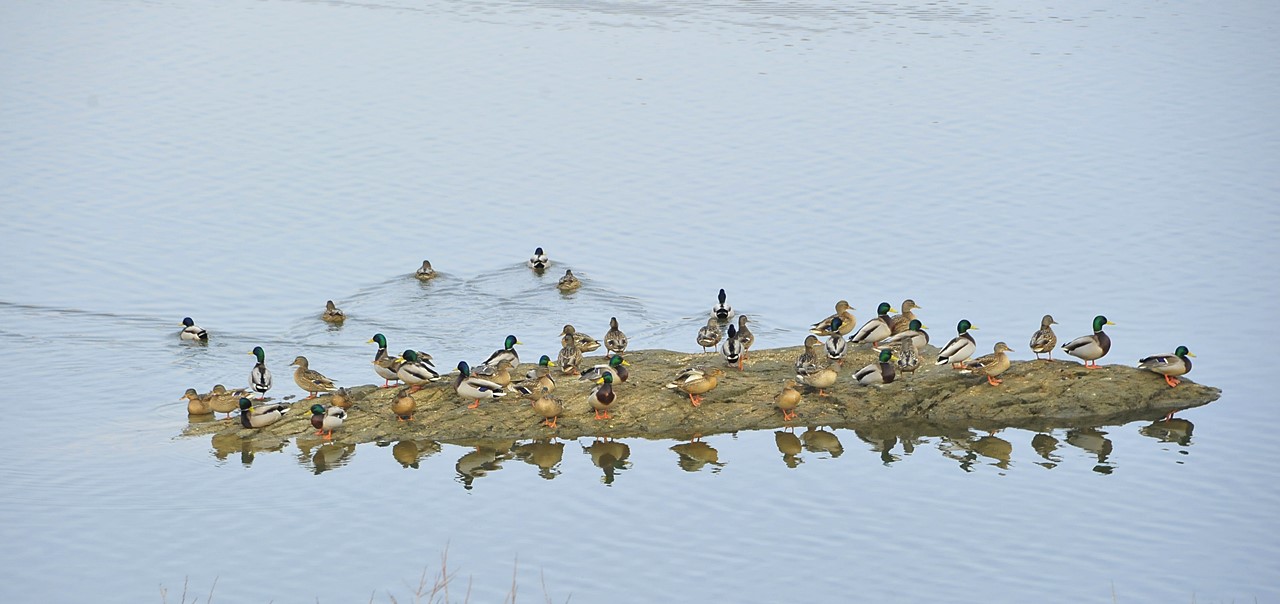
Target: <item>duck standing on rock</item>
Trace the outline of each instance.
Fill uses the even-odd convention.
[[[378,348],[374,358],[371,362],[377,375],[384,378],[384,389],[393,385],[389,383],[393,380],[399,380],[397,373],[400,365],[403,361],[389,355],[387,348],[388,346],[385,336],[380,333],[376,333],[368,342],[377,344]]]
[[[512,365],[507,359],[501,359],[494,365],[482,365],[474,368],[473,373],[475,376],[487,379],[497,384],[504,389],[510,385],[512,381],[510,373]]]
[[[582,354],[573,333],[568,333],[562,336],[562,347],[558,354],[557,361],[561,368],[562,375],[572,375],[579,374],[580,370],[579,366],[582,361]],[[572,329],[572,326],[566,326],[566,329]]]
[[[860,385],[865,386],[876,384],[890,384],[896,379],[896,370],[893,351],[888,349],[880,350],[878,361],[863,367],[852,376]]]
[[[789,380],[784,385],[782,392],[775,396],[775,404],[777,408],[783,412],[783,421],[789,421],[794,419],[798,416],[795,410],[802,398],[795,381]]]
[[[841,365],[843,364],[843,357],[847,350],[847,342],[843,336],[837,331],[844,326],[844,322],[839,316],[831,320],[832,333],[828,339],[824,346],[827,358],[831,361]]]
[[[715,388],[718,384],[718,379],[724,375],[723,370],[716,368],[700,368],[690,367],[681,371],[666,387],[670,389],[677,389],[689,395],[690,401],[694,407],[700,406],[704,394]]]
[[[836,368],[829,364],[820,366],[816,365],[809,365],[805,367],[806,371],[802,372],[797,371],[796,381],[809,387],[817,389],[819,396],[825,397],[828,396],[824,389],[832,386],[837,382],[839,373]]]
[[[482,398],[487,399],[499,398],[506,395],[505,390],[499,385],[491,381],[472,376],[469,365],[464,361],[460,361],[457,367],[459,374],[454,383],[455,391],[461,396],[468,399],[474,399],[473,403],[466,408],[473,409],[478,407]]]
[[[313,404],[310,408],[312,415],[310,422],[313,427],[317,429],[316,435],[324,435],[323,439],[328,440],[332,439],[333,432],[342,426],[346,417],[346,412],[340,407],[332,406],[326,409],[323,405],[317,404]]]
[[[577,348],[583,353],[588,353],[596,350],[601,346],[601,342],[584,333],[577,331],[572,324],[565,324],[560,335],[562,339],[566,336],[571,336],[573,339]]]
[[[577,289],[581,286],[580,280],[572,273],[571,269],[566,269],[565,273],[558,281],[556,286],[560,291],[565,292],[573,291]]]
[[[182,398],[188,401],[187,406],[188,415],[209,415],[213,413],[208,401],[207,395],[202,397],[195,388],[188,388]]]
[[[532,255],[527,262],[527,266],[537,272],[542,272],[550,265],[550,261],[548,257],[544,252],[543,248],[537,247]]]
[[[336,387],[331,380],[319,372],[309,368],[309,362],[305,356],[297,356],[291,365],[297,368],[294,373],[294,381],[300,388],[310,393],[305,399],[315,398],[319,392],[328,392],[335,391]]]
[[[901,314],[894,316],[890,319],[890,326],[893,334],[897,334],[910,329],[909,324],[916,318],[913,313],[913,310],[922,309],[911,299],[905,299],[901,306]]]
[[[614,382],[619,383],[625,383],[629,377],[628,363],[621,355],[615,354],[609,358],[608,363],[596,365],[583,373],[579,380],[584,380],[597,381],[606,373],[614,375]]]
[[[909,337],[897,341],[896,362],[896,368],[898,373],[904,375],[908,374],[913,375],[920,364],[920,354],[914,339]]]
[[[345,313],[337,307],[331,299],[326,302],[326,308],[322,315],[322,320],[331,323],[342,323],[345,319]]]
[[[845,336],[849,334],[856,325],[856,320],[852,312],[853,309],[846,300],[839,300],[835,306],[836,313],[812,325],[810,333],[820,337]]]
[[[208,332],[194,323],[193,319],[189,317],[185,317],[181,324],[183,328],[180,333],[180,339],[190,341],[208,342]]]
[[[411,420],[416,410],[416,401],[407,387],[400,390],[392,401],[391,410],[396,417],[398,421],[407,421]]]
[[[410,387],[410,392],[417,392],[424,384],[440,380],[440,375],[434,368],[431,355],[407,348],[401,356],[394,359],[397,364],[397,378]]]
[[[741,343],[737,336],[737,333],[734,325],[729,325],[727,336],[721,346],[720,350],[727,364],[732,365],[737,365],[740,371],[742,367],[741,357],[742,353]]]
[[[1188,357],[1196,356],[1190,352],[1186,346],[1178,346],[1174,353],[1149,356],[1139,360],[1139,368],[1147,369],[1162,375],[1170,387],[1175,387],[1181,382],[1176,377],[1184,375],[1192,369],[1192,363]]]
[[[520,364],[518,353],[514,350],[514,346],[522,343],[513,335],[508,335],[504,341],[504,348],[494,351],[481,365],[495,366],[501,360],[506,359],[514,367]]]
[[[889,303],[883,301],[878,307],[877,316],[870,320],[849,337],[849,342],[855,344],[867,342],[871,343],[873,347],[878,349],[878,342],[894,334],[892,333],[890,313],[895,311]]]
[[[549,394],[555,390],[556,384],[554,379],[551,375],[550,370],[556,364],[546,355],[542,355],[537,365],[527,373],[525,379],[516,384],[513,388],[521,397],[534,398],[541,393]]]
[[[416,278],[422,281],[427,281],[436,277],[437,273],[433,268],[430,262],[424,259],[420,268],[415,273]]]
[[[746,360],[750,349],[754,342],[754,335],[747,326],[748,318],[746,315],[740,315],[737,328],[737,337],[742,351],[739,363],[739,370],[742,370],[742,362]]]
[[[256,346],[250,353],[256,357],[257,361],[252,370],[251,369],[250,382],[251,388],[261,395],[259,400],[265,399],[265,393],[272,387],[272,377],[270,372],[265,365],[265,354],[264,349],[260,346]]]
[[[1080,337],[1061,346],[1069,354],[1085,361],[1085,368],[1090,369],[1098,369],[1097,360],[1104,356],[1110,351],[1111,341],[1109,337],[1103,330],[1104,325],[1115,325],[1104,316],[1098,314],[1093,321],[1094,334]]]
[[[533,401],[532,406],[534,413],[544,418],[543,425],[550,428],[557,428],[558,417],[564,412],[563,404],[557,399],[551,396],[545,388],[540,390],[539,396]]]
[[[958,335],[947,343],[940,351],[935,364],[940,365],[951,363],[953,369],[961,369],[963,361],[967,360],[976,350],[976,343],[972,335],[967,332],[971,330],[978,330],[966,319],[962,319],[957,326]]]
[[[818,337],[811,334],[806,337],[804,344],[804,352],[794,361],[794,366],[797,376],[803,376],[817,371],[827,364],[821,362],[822,356],[824,352],[823,346]]]
[[[601,377],[597,386],[588,395],[588,401],[595,413],[595,419],[598,420],[612,418],[608,410],[615,400],[615,394],[612,387],[613,379],[613,374],[609,373],[604,373]]]
[[[1030,350],[1036,355],[1038,361],[1040,358],[1039,354],[1048,353],[1048,360],[1052,360],[1052,351],[1056,345],[1057,339],[1056,335],[1050,326],[1057,323],[1051,315],[1046,314],[1042,319],[1039,329],[1032,335],[1029,346]]]
[[[727,298],[725,290],[723,288],[719,290],[717,298],[719,302],[712,308],[712,314],[718,321],[723,322],[728,321],[733,315],[733,309],[726,301]]]
[[[249,399],[241,398],[238,404],[241,411],[240,417],[243,428],[264,428],[278,422],[290,409],[288,404],[271,404],[254,407]]]
[[[249,395],[249,389],[236,389],[229,392],[222,384],[215,384],[211,391],[204,397],[209,407],[213,412],[226,414],[225,419],[229,419],[231,412],[238,409],[238,400]]]
[[[616,355],[620,355],[624,353],[628,345],[628,337],[620,330],[617,317],[610,317],[610,328],[606,333],[604,337],[604,344],[607,351]]]
[[[706,326],[699,329],[696,341],[702,348],[705,354],[708,347],[715,348],[721,339],[720,325],[717,318],[714,315],[708,319]]]
[[[888,346],[892,346],[905,339],[911,339],[917,349],[922,349],[929,344],[929,334],[925,331],[927,327],[923,325],[919,319],[912,319],[906,328],[885,339],[882,344]]]
[[[1002,380],[995,377],[1005,372],[1011,366],[1011,362],[1006,353],[1013,351],[1003,342],[997,342],[992,353],[967,362],[964,367],[971,372],[986,376],[989,383],[994,386],[1001,384]]]

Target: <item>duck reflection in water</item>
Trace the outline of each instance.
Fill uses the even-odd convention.
[[[1066,443],[1086,451],[1096,456],[1097,464],[1093,469],[1097,473],[1109,474],[1114,470],[1114,466],[1107,461],[1113,449],[1113,442],[1106,437],[1106,433],[1096,428],[1070,429],[1066,435]]]
[[[422,459],[441,451],[441,447],[438,443],[428,440],[401,440],[391,447],[393,459],[405,468],[418,469]]]
[[[627,460],[630,454],[630,447],[624,443],[605,438],[597,438],[592,444],[583,447],[583,452],[589,455],[593,464],[603,470],[602,482],[607,485],[612,484],[618,471],[627,469],[632,465]]]
[[[802,451],[802,443],[799,437],[787,430],[779,430],[774,432],[775,438],[775,443],[778,450],[782,455],[782,460],[787,467],[793,469],[804,461],[799,456]]]
[[[538,467],[538,473],[542,478],[550,480],[561,474],[559,466],[563,458],[565,444],[554,439],[539,439],[516,447],[514,453],[517,458],[531,465]]]
[[[816,453],[825,453],[829,454],[831,458],[837,458],[844,453],[842,444],[836,435],[832,432],[818,428],[810,427],[800,435],[805,450]]]
[[[1008,469],[1011,460],[1012,444],[1008,441],[990,434],[975,439],[971,433],[968,437],[943,436],[939,444],[939,450],[946,457],[958,461],[961,468],[967,472],[972,472],[980,456],[995,460],[994,465],[1001,469]]]
[[[356,444],[344,444],[332,442],[325,442],[317,438],[297,438],[297,443],[299,450],[298,460],[300,464],[312,470],[315,475],[346,465],[356,450]]]
[[[1055,454],[1055,452],[1059,445],[1059,440],[1052,435],[1047,433],[1038,433],[1031,439],[1031,446],[1045,461],[1037,464],[1050,470],[1055,467],[1061,462],[1061,457]]]
[[[677,464],[682,469],[689,472],[697,472],[708,464],[713,466],[712,473],[718,473],[724,464],[719,461],[718,453],[716,449],[701,441],[699,437],[694,437],[690,442],[672,446],[670,449],[678,454]]]
[[[242,437],[235,433],[216,434],[211,437],[212,454],[220,461],[226,461],[230,455],[239,454],[242,465],[248,467],[252,465],[256,452],[282,452],[288,443],[288,439],[257,434],[251,437]]]
[[[514,443],[487,443],[474,445],[474,450],[461,456],[455,465],[458,480],[462,483],[465,489],[471,490],[475,479],[486,475],[491,472],[501,469],[501,463],[511,457],[511,449]]]
[[[1184,447],[1191,445],[1191,438],[1194,426],[1190,421],[1179,418],[1173,418],[1166,420],[1153,422],[1149,425],[1138,429],[1141,435],[1157,439],[1161,442],[1174,443]]]

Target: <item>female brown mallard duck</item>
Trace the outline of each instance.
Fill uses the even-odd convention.
[[[970,357],[976,349],[976,343],[972,335],[967,331],[979,329],[963,318],[957,325],[958,335],[947,343],[940,351],[936,364],[941,365],[951,362],[953,370],[962,368],[962,363]]]
[[[789,421],[797,417],[795,410],[802,398],[800,392],[796,389],[798,384],[793,380],[789,380],[784,385],[782,392],[775,396],[775,404],[779,410],[783,411],[783,421]]]
[[[600,347],[601,342],[584,333],[577,331],[572,324],[566,324],[562,330],[561,337],[563,343],[563,338],[567,336],[571,336],[579,350],[584,353],[588,353],[596,350]]]
[[[909,329],[910,322],[916,318],[912,310],[922,309],[911,299],[905,299],[901,306],[901,314],[892,317],[890,321],[891,333],[896,334]]]
[[[1107,320],[1105,316],[1097,315],[1093,322],[1094,334],[1080,337],[1061,346],[1069,354],[1085,361],[1085,367],[1089,369],[1098,369],[1097,360],[1108,353],[1112,342],[1109,337],[1103,330],[1104,325],[1115,325]]]
[[[908,374],[913,375],[920,364],[920,354],[913,338],[908,337],[897,342],[896,361],[896,369],[899,374]]]
[[[329,405],[341,408],[345,410],[351,408],[354,403],[348,390],[344,387],[340,387],[329,396]]]
[[[806,337],[804,344],[804,352],[795,360],[794,367],[798,377],[816,372],[826,365],[822,360],[824,353],[824,348],[818,337],[811,334]]]
[[[866,366],[855,373],[853,377],[860,385],[865,386],[876,384],[890,384],[896,379],[896,368],[894,362],[894,352],[889,349],[882,349],[877,361]]]
[[[821,337],[830,337],[835,335],[844,336],[849,334],[857,324],[854,314],[850,311],[855,310],[846,300],[839,300],[835,306],[835,313],[814,324],[809,332]],[[832,324],[836,319],[840,319],[838,324]]]
[[[332,323],[340,323],[345,321],[345,314],[341,309],[337,308],[333,301],[330,300],[326,302],[326,308],[321,317],[324,321]]]
[[[187,406],[188,415],[209,415],[213,413],[206,397],[202,396],[193,388],[188,388],[182,398],[188,401]]]
[[[618,355],[624,353],[628,344],[628,338],[620,329],[616,317],[610,317],[610,328],[606,333],[604,337],[604,344],[608,352]]]
[[[398,421],[407,421],[411,420],[417,406],[415,401],[409,388],[403,388],[397,393],[396,397],[392,400],[391,411],[396,417]]]
[[[1001,384],[1002,380],[995,377],[1005,372],[1011,366],[1011,362],[1006,353],[1013,351],[1003,342],[997,342],[992,353],[967,362],[965,368],[980,375],[985,375],[989,383],[994,386]]]
[[[581,285],[581,280],[572,273],[571,269],[566,269],[565,274],[557,281],[557,289],[563,292],[569,292],[578,289]]]
[[[877,348],[880,341],[892,335],[891,320],[889,313],[896,311],[886,302],[882,302],[878,307],[877,316],[870,320],[849,337],[849,342],[855,344],[866,342],[872,343],[873,348]]]
[[[754,342],[754,335],[747,326],[748,319],[748,315],[739,315],[737,330],[737,338],[742,351],[738,369],[742,370],[742,362],[746,360],[750,349]]]
[[[1186,346],[1180,346],[1171,354],[1163,354],[1146,357],[1139,361],[1139,368],[1147,369],[1162,375],[1170,387],[1175,387],[1181,382],[1176,377],[1184,375],[1192,369],[1192,363],[1188,357],[1195,357]]]
[[[319,392],[328,392],[335,391],[337,387],[331,380],[319,372],[309,368],[309,364],[306,356],[297,356],[291,366],[296,367],[293,377],[298,386],[309,393],[306,399],[315,398]]]
[[[582,354],[577,342],[573,334],[567,334],[562,337],[562,347],[558,354],[557,362],[560,366],[562,375],[572,375],[579,374],[580,370],[579,366],[582,361]]]
[[[716,368],[704,368],[690,367],[679,372],[672,381],[665,386],[670,389],[676,389],[688,394],[691,402],[696,407],[700,405],[704,394],[715,388],[718,384],[718,379],[724,376],[723,370]]]
[[[248,398],[241,398],[238,403],[241,412],[240,417],[243,428],[264,428],[273,424],[280,420],[291,408],[286,404],[267,404],[254,407]]]
[[[587,398],[590,405],[595,412],[595,419],[598,420],[612,418],[608,410],[615,401],[616,397],[612,387],[613,379],[613,374],[609,373],[605,373],[601,377],[598,384],[589,394]]]
[[[720,325],[717,318],[714,315],[707,320],[707,324],[703,327],[699,329],[696,341],[702,348],[705,354],[706,350],[709,346],[714,349],[721,339]]]
[[[838,381],[838,372],[835,367],[828,365],[823,366],[811,366],[809,371],[804,373],[797,372],[796,381],[809,387],[817,389],[819,396],[826,397],[825,388],[833,386]]]
[[[563,404],[557,399],[551,396],[549,392],[545,389],[540,389],[539,396],[532,402],[532,408],[535,414],[544,418],[543,425],[550,428],[557,428],[558,416],[564,412]]]
[[[193,415],[205,415],[213,413],[226,413],[225,419],[230,418],[230,413],[239,408],[238,400],[248,395],[248,389],[237,389],[229,392],[222,384],[216,384],[209,393],[201,395],[193,388],[188,389],[183,398],[188,400],[188,414]]]
[[[433,268],[430,262],[424,259],[420,268],[415,273],[416,278],[422,281],[427,281],[436,277],[437,273]]]
[[[1057,342],[1056,335],[1050,326],[1057,323],[1051,315],[1046,314],[1042,319],[1039,329],[1032,335],[1029,346],[1030,350],[1036,354],[1037,360],[1040,359],[1039,355],[1043,353],[1048,353],[1048,360],[1052,360],[1052,352]]]

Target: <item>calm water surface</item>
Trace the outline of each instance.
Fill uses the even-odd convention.
[[[1271,602],[1280,599],[1276,402],[1263,345],[1276,339],[1278,146],[1277,7],[1264,3],[1079,2],[1050,7],[1017,2],[852,3],[416,2],[95,2],[71,0],[0,5],[0,366],[9,391],[3,442],[0,600],[148,602],[190,586],[223,602],[405,600],[421,572],[447,550],[458,597],[471,577],[474,601],[501,601],[515,569],[521,598],[577,601],[1111,601]],[[295,394],[286,363],[299,353],[343,385],[372,383],[370,335],[428,350],[445,364],[482,357],[515,331],[531,357],[552,352],[566,320],[598,335],[618,315],[636,347],[688,350],[718,287],[758,322],[758,346],[795,345],[838,298],[849,298],[864,320],[880,300],[917,299],[934,334],[945,336],[962,316],[978,324],[982,348],[1006,339],[1021,357],[1042,313],[1055,315],[1062,339],[1084,334],[1098,312],[1114,320],[1112,363],[1187,346],[1198,355],[1192,379],[1224,388],[1222,399],[1169,425],[1082,426],[1046,434],[881,427],[710,435],[702,447],[667,441],[520,443],[513,450],[415,443],[253,451],[234,441],[176,438],[188,421],[178,396],[186,387],[244,383],[255,344],[267,348],[278,396]],[[208,347],[182,345],[174,334],[188,314],[214,334]],[[558,264],[541,279],[520,265],[541,244]],[[568,266],[586,281],[572,297],[548,286]],[[336,330],[316,320],[327,298],[351,316]],[[408,275],[427,257],[446,275],[424,287]]]

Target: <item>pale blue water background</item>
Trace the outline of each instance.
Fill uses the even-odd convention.
[[[160,601],[159,586],[205,594],[216,577],[215,602],[406,601],[409,584],[448,547],[456,600],[472,576],[474,601],[501,601],[518,557],[519,597],[560,601],[1112,601],[1273,602],[1280,598],[1276,409],[1268,351],[1277,331],[1278,12],[1272,3],[1024,2],[849,3],[423,2],[53,2],[0,4],[0,368],[6,385],[0,601]],[[1145,422],[1102,428],[1113,447],[1103,460],[1060,429],[1057,465],[1047,471],[1026,430],[1000,433],[1014,448],[1010,462],[955,452],[957,443],[927,436],[886,465],[875,447],[842,428],[843,455],[807,452],[789,469],[768,432],[708,437],[723,465],[682,472],[668,442],[627,441],[632,455],[607,488],[580,444],[569,442],[555,481],[513,458],[464,489],[453,466],[468,450],[450,445],[407,471],[383,448],[367,444],[322,475],[298,448],[218,459],[208,439],[174,439],[188,420],[177,397],[186,387],[246,381],[252,345],[266,346],[279,395],[296,394],[285,364],[299,353],[342,384],[371,383],[369,335],[382,330],[396,346],[426,347],[439,359],[480,358],[516,331],[530,356],[551,351],[566,319],[599,336],[616,314],[637,346],[693,350],[693,334],[720,286],[759,323],[759,346],[798,345],[805,327],[847,297],[864,320],[880,300],[917,299],[936,338],[970,317],[984,349],[1003,338],[1027,359],[1026,341],[1044,312],[1056,315],[1061,339],[1083,335],[1098,312],[1114,320],[1112,363],[1188,345],[1198,355],[1191,379],[1224,388],[1221,401],[1183,414],[1196,424],[1188,445],[1141,435]],[[176,323],[189,314],[215,335],[207,348],[179,344]],[[519,266],[538,244],[559,263],[540,281]],[[565,299],[548,286],[568,266],[587,280],[583,291]],[[425,288],[407,276],[426,257],[448,275]],[[337,331],[315,320],[329,298],[352,317]]]

